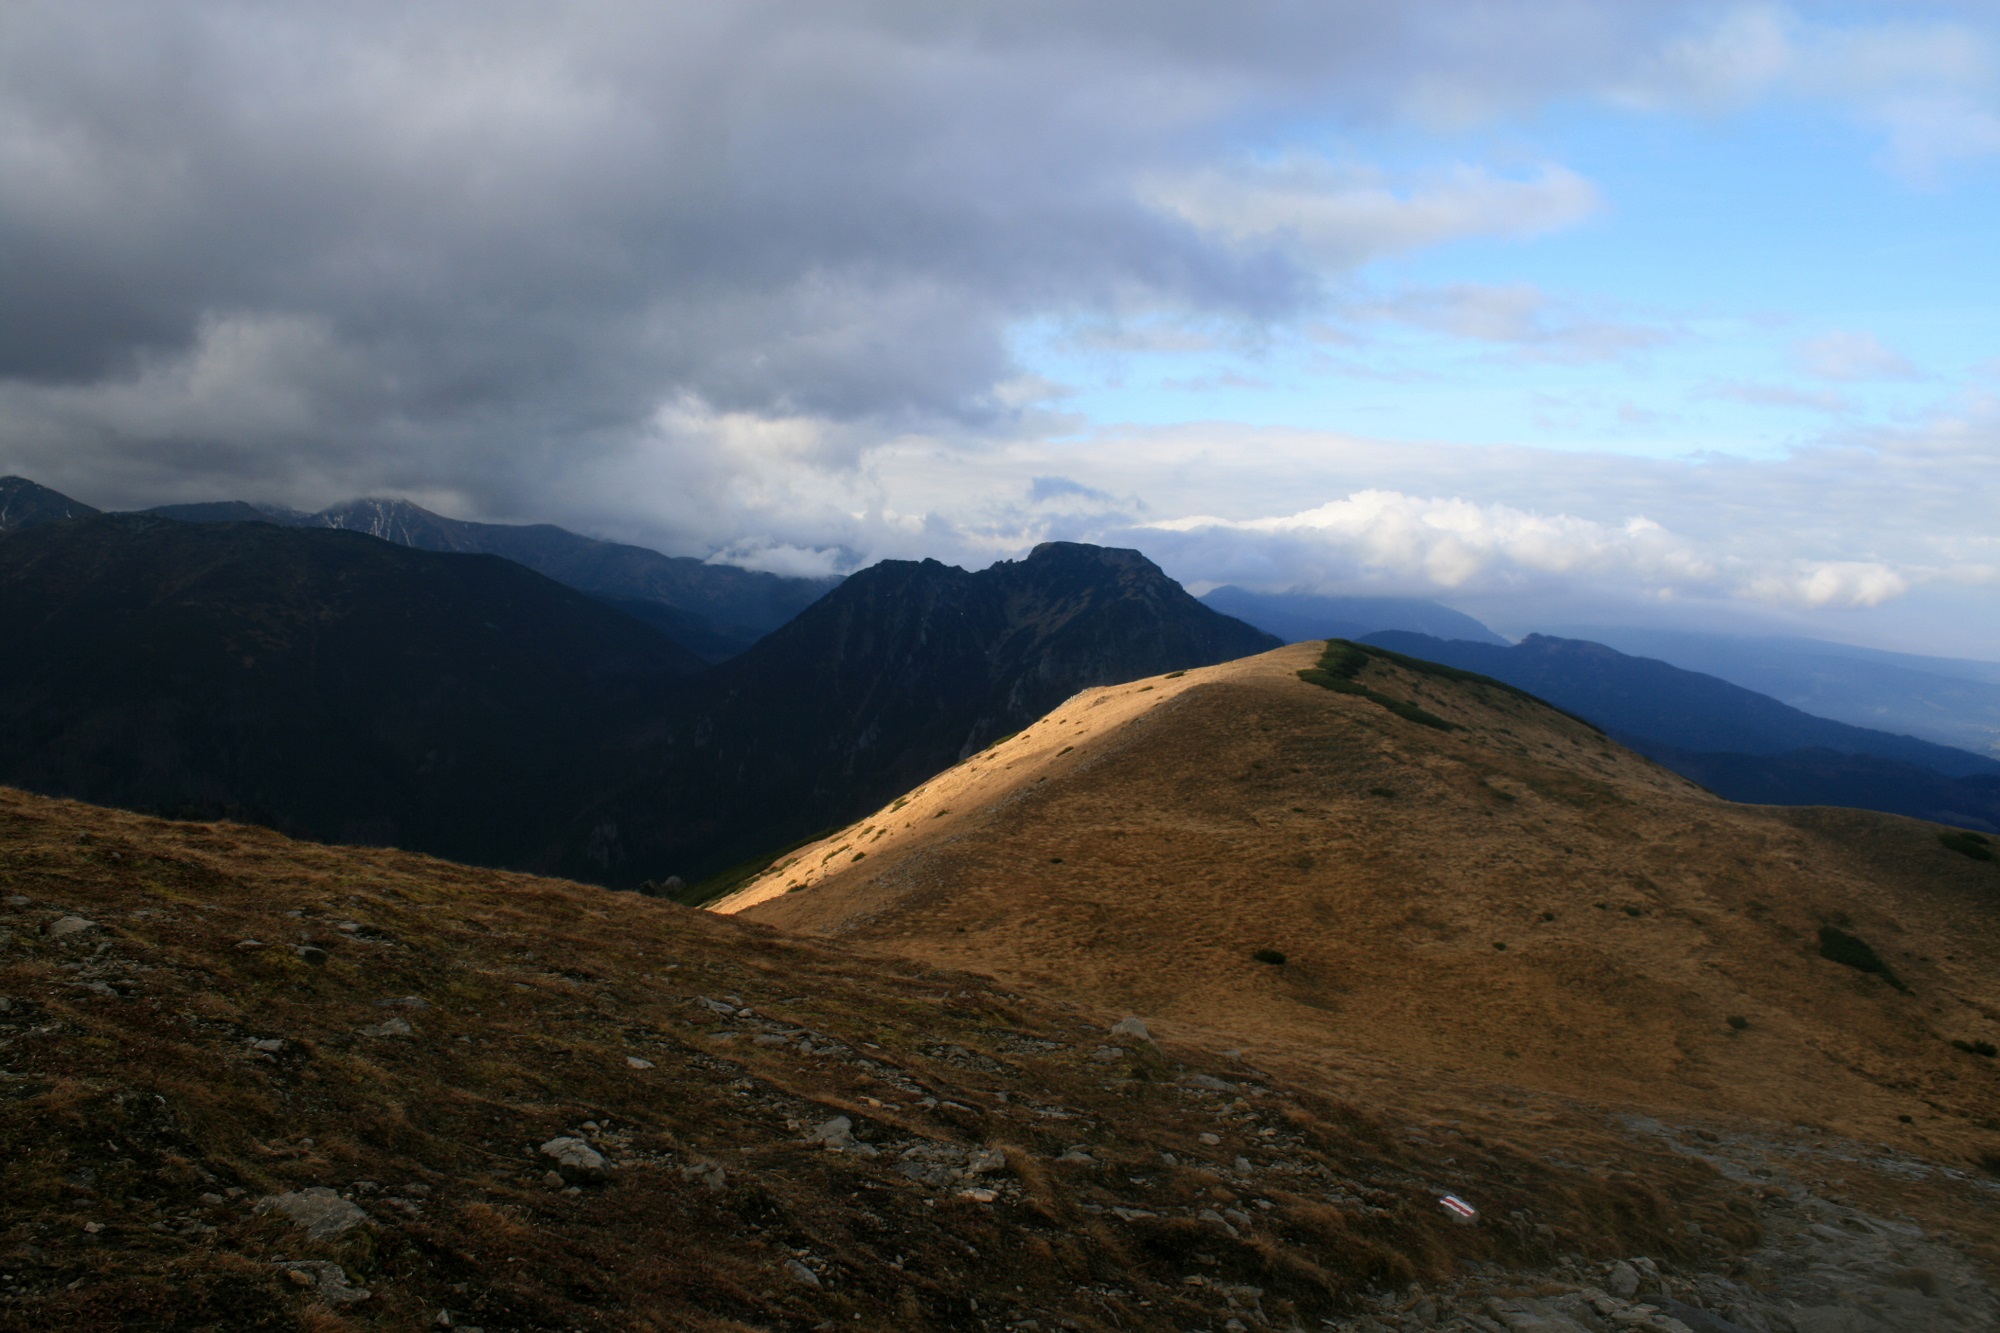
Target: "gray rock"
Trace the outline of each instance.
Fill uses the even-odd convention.
[[[1606,1281],[1606,1291],[1622,1299],[1631,1299],[1639,1289],[1640,1279],[1638,1271],[1629,1262],[1619,1261],[1613,1267]]]
[[[836,1116],[821,1124],[808,1135],[807,1141],[820,1143],[830,1150],[841,1150],[853,1145],[852,1121],[846,1116]]]
[[[1144,1041],[1150,1040],[1150,1035],[1146,1023],[1134,1016],[1127,1016],[1112,1026],[1109,1030],[1113,1035],[1130,1037]]]
[[[382,1037],[412,1037],[414,1033],[410,1023],[399,1017],[393,1017],[378,1024],[361,1027],[358,1031],[363,1035]]]
[[[610,1166],[604,1157],[584,1140],[573,1136],[561,1136],[540,1144],[539,1153],[552,1159],[563,1176],[572,1181],[595,1181],[605,1179],[610,1174]]]
[[[264,1039],[248,1039],[247,1044],[250,1049],[259,1053],[274,1054],[281,1052],[285,1047],[285,1040],[277,1038],[268,1038]]]
[[[268,1197],[256,1204],[256,1211],[274,1210],[284,1214],[295,1224],[305,1229],[308,1238],[314,1240],[331,1240],[368,1221],[368,1214],[330,1188],[310,1187],[302,1190]]]
[[[314,1260],[275,1260],[272,1264],[289,1275],[300,1274],[305,1276],[321,1297],[334,1304],[352,1304],[370,1299],[372,1293],[367,1289],[352,1285],[340,1265],[331,1262]],[[300,1285],[308,1285],[295,1276],[291,1279]]]
[[[1094,1164],[1096,1159],[1089,1153],[1080,1149],[1072,1148],[1063,1153],[1057,1160],[1062,1163],[1081,1164]]]
[[[378,1007],[396,1007],[417,1010],[424,1010],[430,1007],[429,1002],[424,998],[414,995],[381,999],[376,1002]]]
[[[28,897],[21,895],[8,895],[5,900],[5,905],[10,908],[19,909],[32,905],[32,900]]]
[[[313,945],[302,945],[296,947],[294,951],[297,957],[302,961],[312,966],[323,966],[328,960],[330,956],[326,949]]]
[[[1649,1302],[1668,1315],[1685,1325],[1694,1333],[1749,1333],[1741,1325],[1708,1311],[1665,1296],[1649,1297]]]
[[[79,936],[99,929],[98,924],[88,919],[73,915],[66,915],[49,924],[46,929],[47,936],[52,939],[63,939]]]
[[[1833,1306],[1820,1306],[1792,1311],[1787,1315],[1795,1333],[1882,1333],[1882,1326],[1856,1310]]]
[[[1184,1086],[1215,1091],[1232,1091],[1236,1085],[1215,1077],[1197,1073],[1185,1077],[1180,1081]]]
[[[979,1175],[1005,1171],[1008,1165],[1005,1153],[999,1149],[984,1149],[971,1153],[965,1169],[968,1174]]]
[[[788,1259],[785,1264],[785,1271],[796,1280],[804,1285],[819,1290],[823,1285],[819,1277],[807,1266],[796,1259]]]
[[[1100,1046],[1093,1051],[1090,1057],[1093,1061],[1104,1062],[1112,1062],[1122,1059],[1130,1053],[1125,1048],[1112,1046]]]

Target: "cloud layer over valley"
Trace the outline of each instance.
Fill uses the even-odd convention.
[[[105,508],[227,496],[313,507],[359,494],[397,494],[465,518],[541,521],[785,571],[840,569],[891,554],[983,563],[1052,536],[1137,543],[1184,580],[1442,594],[1501,607],[1704,607],[2000,657],[2000,640],[1938,610],[1956,597],[1995,610],[1992,502],[2000,496],[2000,322],[1977,313],[2000,268],[1896,258],[1918,212],[1954,236],[1991,204],[2000,149],[2000,37],[1978,8],[1560,3],[1186,5],[832,3],[286,4],[24,0],[0,13],[0,464]],[[1760,162],[1799,179],[1760,193]],[[1779,194],[1825,223],[1800,229]]]

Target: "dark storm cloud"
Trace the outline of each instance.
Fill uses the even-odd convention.
[[[817,458],[836,463],[873,434],[945,421],[973,431],[1004,426],[1016,409],[1006,330],[1038,316],[1184,309],[1254,322],[1295,314],[1319,291],[1312,255],[1228,221],[1229,172],[1300,119],[1464,121],[1598,77],[1655,38],[1679,7],[1574,3],[1464,4],[882,3],[263,4],[17,0],[0,12],[0,469],[24,470],[103,505],[232,492],[309,503],[369,489],[447,495],[490,515],[546,512],[551,478],[644,441],[686,454],[675,472],[690,493],[718,497],[735,464],[711,439],[662,427],[661,411],[829,422]]]

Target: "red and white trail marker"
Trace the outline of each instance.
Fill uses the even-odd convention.
[[[1454,1195],[1446,1195],[1439,1198],[1439,1203],[1459,1220],[1465,1222],[1477,1221],[1478,1211],[1471,1205]]]

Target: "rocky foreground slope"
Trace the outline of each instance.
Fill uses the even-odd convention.
[[[4,1327],[623,1329],[1315,1328],[1422,1290],[1470,1309],[1563,1261],[1616,1294],[1615,1260],[1643,1254],[1673,1283],[1756,1248],[1769,1181],[1740,1182],[1655,1136],[1547,1103],[1510,1128],[1472,1116],[1380,1112],[1204,1046],[1151,1037],[1109,1012],[1065,1007],[984,980],[574,884],[469,869],[401,853],[300,845],[259,829],[156,820],[0,790],[0,1323]],[[1964,1304],[1964,1276],[1933,1263],[1940,1309]],[[1465,1223],[1439,1203],[1446,1193],[1474,1202],[1479,1220]]]

